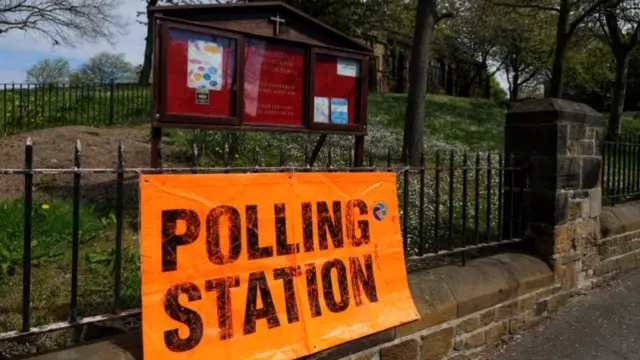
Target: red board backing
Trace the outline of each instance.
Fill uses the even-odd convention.
[[[244,89],[244,123],[268,124],[292,126],[303,126],[304,80],[304,48],[294,47],[246,37],[245,42]]]
[[[316,108],[318,105],[318,100],[322,101],[324,99],[329,106],[326,120],[331,123],[338,124],[345,122],[339,120],[339,115],[344,116],[344,111],[338,111],[338,104],[343,105],[345,98],[347,102],[346,111],[346,123],[355,125],[358,114],[361,88],[361,62],[358,60],[354,60],[326,54],[316,54],[316,58],[314,72],[314,101]],[[310,121],[319,121],[317,117]]]
[[[169,34],[166,64],[166,111],[170,114],[184,114],[206,116],[235,117],[235,94],[233,90],[236,80],[236,53],[237,45],[236,40],[220,36],[181,29],[169,28]],[[202,48],[213,49],[213,55],[207,58],[208,53],[204,52]],[[195,81],[193,72],[199,72],[198,77],[199,82]],[[204,87],[200,92],[200,96],[195,96],[198,92],[197,87]]]

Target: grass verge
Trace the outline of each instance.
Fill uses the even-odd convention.
[[[32,326],[38,326],[68,319],[70,307],[72,256],[72,217],[73,209],[70,203],[62,200],[46,201],[34,201],[32,217]],[[114,259],[115,251],[115,223],[113,215],[88,206],[81,206],[79,228],[79,291],[78,312],[80,316],[97,315],[113,310]],[[22,265],[24,222],[24,209],[22,200],[0,200],[0,216],[3,220],[3,226],[0,232],[0,290],[4,295],[0,312],[0,332],[18,330],[21,326],[22,292]],[[129,308],[138,306],[140,300],[139,267],[139,250],[137,237],[126,230],[123,239],[122,284],[123,307]]]

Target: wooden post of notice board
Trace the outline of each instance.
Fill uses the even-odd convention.
[[[353,166],[362,167],[364,162],[364,138],[366,134],[367,96],[369,89],[369,66],[373,52],[368,46],[281,2],[261,2],[255,3],[167,6],[149,8],[154,22],[154,113],[152,124],[151,158],[153,167],[162,167],[161,150],[162,129],[167,127],[235,131],[290,132],[355,136]]]
[[[151,168],[161,168],[162,166],[161,144],[162,136],[162,127],[152,127],[151,136]]]

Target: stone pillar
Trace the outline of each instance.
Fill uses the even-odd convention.
[[[558,282],[562,285],[563,291],[589,287],[598,260],[597,243],[600,237],[599,219],[601,204],[602,143],[604,132],[603,115],[583,104],[557,99],[544,99],[522,103],[507,113],[505,133],[505,152],[519,154],[522,161],[531,167],[527,177],[518,177],[515,186],[525,188],[521,203],[524,221],[524,238],[553,268]],[[509,204],[505,203],[505,209],[509,209]]]

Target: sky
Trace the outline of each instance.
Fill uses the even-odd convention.
[[[144,26],[136,22],[136,12],[145,10],[145,1],[139,0],[123,0],[119,12],[126,22],[126,28],[121,30],[127,33],[113,40],[113,46],[106,41],[80,43],[73,47],[64,45],[52,46],[48,40],[36,34],[33,35],[18,31],[12,31],[0,37],[0,83],[23,82],[26,76],[26,69],[43,59],[48,58],[61,57],[67,59],[73,68],[83,63],[94,55],[102,51],[124,54],[126,60],[134,64],[142,63],[146,31]]]

